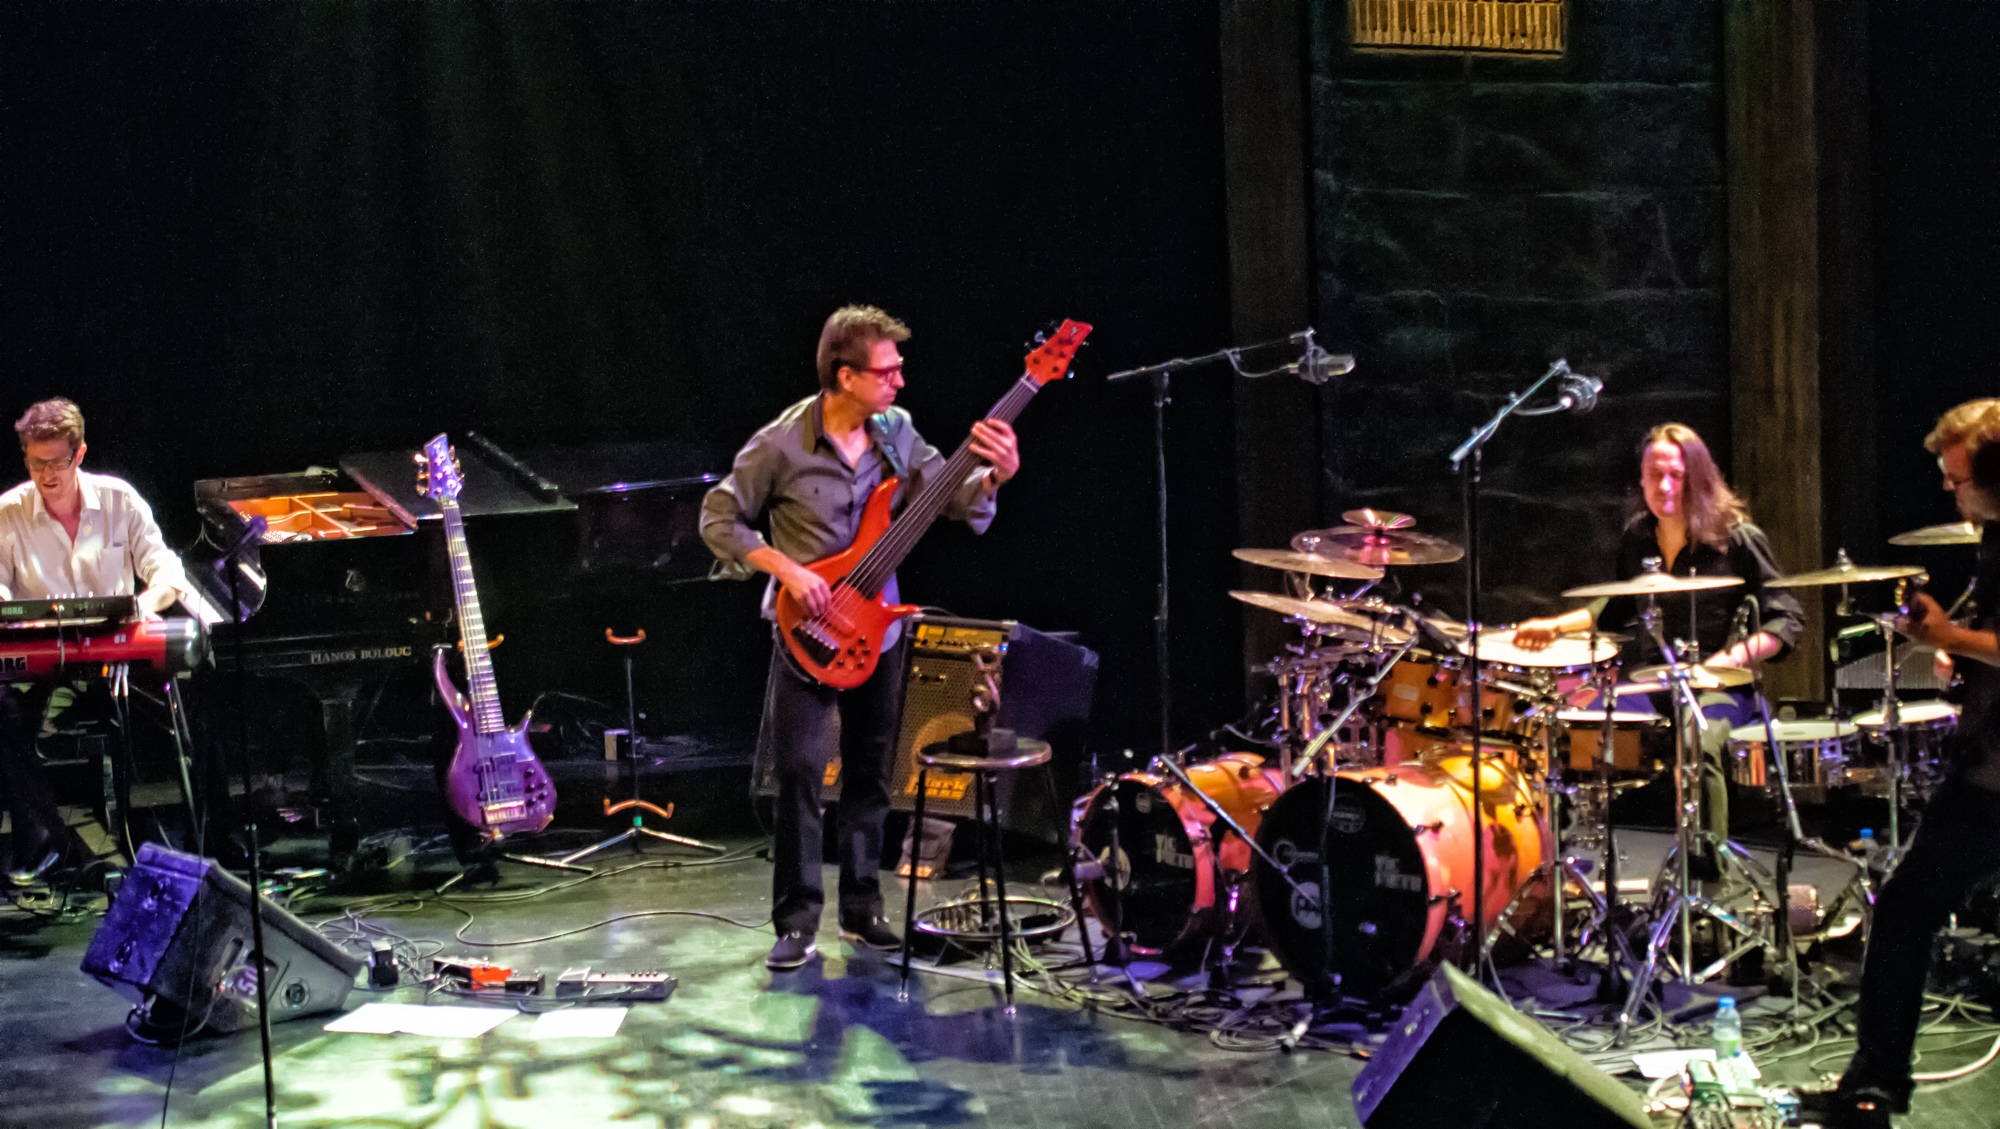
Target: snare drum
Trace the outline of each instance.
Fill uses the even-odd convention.
[[[1796,798],[1810,802],[1823,802],[1827,788],[1848,784],[1848,769],[1858,761],[1859,732],[1851,721],[1778,721],[1771,726]],[[1761,722],[1731,729],[1729,765],[1730,778],[1740,785],[1775,789],[1778,781],[1765,754],[1765,727]]]
[[[1223,872],[1247,872],[1252,849],[1219,821],[1207,806],[1170,775],[1130,773],[1099,787],[1087,800],[1077,833],[1086,850],[1104,864],[1105,876],[1085,887],[1092,912],[1102,922],[1110,922],[1111,882],[1117,882],[1118,918],[1141,952],[1160,953],[1222,931],[1236,915],[1235,897],[1217,887]],[[1284,778],[1255,754],[1234,753],[1185,769],[1190,781],[1255,837],[1264,812],[1284,790]],[[1119,858],[1113,860],[1114,827]]]

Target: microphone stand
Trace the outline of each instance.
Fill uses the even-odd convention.
[[[261,883],[261,848],[256,811],[256,792],[252,778],[247,719],[247,668],[244,650],[244,625],[249,615],[244,610],[241,591],[242,561],[261,541],[266,528],[265,518],[252,518],[245,533],[213,566],[228,573],[233,642],[240,765],[244,792],[250,898],[251,958],[256,971],[255,980],[265,1102],[265,1124],[273,1129],[277,1126],[275,1081],[271,1033],[268,975],[272,967],[266,956]]]
[[[1171,757],[1174,750],[1171,735],[1171,674],[1170,669],[1168,516],[1169,510],[1166,445],[1166,406],[1169,402],[1169,384],[1172,373],[1227,359],[1236,375],[1247,378],[1261,378],[1279,374],[1294,374],[1319,385],[1332,375],[1352,370],[1353,357],[1326,353],[1314,340],[1314,331],[1310,328],[1287,338],[1227,348],[1189,358],[1180,358],[1110,374],[1106,382],[1116,383],[1144,377],[1152,383],[1157,486],[1158,570],[1156,606],[1154,617],[1159,698],[1159,756]],[[1241,354],[1258,349],[1302,343],[1306,350],[1300,361],[1268,370],[1252,372],[1242,369]]]
[[[1473,747],[1471,778],[1474,840],[1471,942],[1468,951],[1483,966],[1486,849],[1482,775],[1484,720],[1480,651],[1480,490],[1483,449],[1510,415],[1535,416],[1568,410],[1578,402],[1568,392],[1554,405],[1530,410],[1522,406],[1554,378],[1571,374],[1566,359],[1559,359],[1524,392],[1516,393],[1450,455],[1450,463],[1461,476],[1466,554],[1467,694],[1466,711],[1471,720]],[[1479,965],[1475,965],[1474,976],[1482,975]]]

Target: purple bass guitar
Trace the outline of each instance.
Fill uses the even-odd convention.
[[[446,795],[451,808],[493,842],[509,835],[538,832],[550,824],[556,802],[555,787],[524,736],[530,717],[510,729],[504,721],[494,677],[458,499],[463,487],[461,467],[445,435],[440,434],[426,444],[419,461],[419,491],[437,502],[442,512],[470,700],[460,692],[447,673],[444,649],[435,652],[433,669],[436,686],[458,727],[458,743],[446,777]]]

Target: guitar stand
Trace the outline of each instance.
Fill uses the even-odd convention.
[[[505,854],[503,858],[525,864],[592,873],[594,868],[579,865],[579,861],[628,842],[634,853],[639,853],[647,839],[723,854],[726,848],[691,838],[676,835],[645,825],[645,815],[651,813],[664,820],[672,817],[674,805],[670,803],[664,808],[640,798],[638,746],[632,651],[625,650],[623,659],[627,696],[626,746],[622,755],[628,770],[630,798],[614,803],[608,795],[604,800],[604,815],[611,816],[628,810],[632,812],[630,825],[619,833],[564,855],[553,857]],[[604,632],[606,640],[615,646],[630,648],[645,642],[646,633],[642,627],[634,636],[618,636],[608,626]]]

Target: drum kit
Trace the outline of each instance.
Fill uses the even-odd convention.
[[[1700,983],[1760,948],[1795,970],[1785,857],[1775,874],[1738,845],[1699,826],[1701,693],[1745,687],[1764,706],[1755,671],[1701,665],[1689,645],[1663,637],[1657,598],[1724,595],[1740,578],[1645,571],[1631,579],[1569,589],[1565,598],[1636,597],[1642,627],[1667,662],[1618,675],[1622,636],[1591,629],[1534,649],[1517,645],[1511,627],[1474,631],[1376,591],[1389,570],[1459,560],[1456,544],[1416,531],[1409,515],[1355,509],[1340,526],[1297,534],[1288,549],[1236,549],[1236,558],[1283,574],[1282,591],[1231,591],[1232,598],[1296,624],[1301,640],[1261,667],[1276,683],[1262,752],[1231,751],[1185,768],[1173,757],[1102,781],[1075,805],[1073,843],[1095,861],[1086,895],[1092,914],[1133,953],[1168,956],[1199,951],[1226,969],[1237,945],[1255,939],[1320,1001],[1390,1001],[1445,959],[1489,969],[1496,959],[1543,950],[1572,972],[1593,949],[1604,959],[1602,998],[1619,1008],[1619,1037],[1668,979]],[[1850,861],[1852,857],[1802,836],[1797,805],[1822,801],[1830,789],[1861,787],[1891,800],[1891,850],[1901,842],[1894,814],[1906,791],[1932,785],[1956,711],[1942,703],[1899,703],[1892,661],[1883,709],[1842,721],[1764,721],[1732,730],[1723,769],[1737,784],[1767,791],[1782,809],[1794,843]],[[1674,780],[1676,835],[1644,905],[1620,909],[1612,796],[1665,775]],[[1890,642],[1917,567],[1855,567],[1842,553],[1832,568],[1766,583],[1772,587],[1841,586],[1840,615],[1856,615],[1846,587],[1896,580],[1895,610],[1863,617]],[[1964,543],[1955,526],[1915,531],[1916,544]],[[1715,959],[1696,961],[1695,920],[1706,919]],[[1697,882],[1690,860],[1715,858],[1720,876]],[[1663,712],[1631,707],[1648,693]]]

